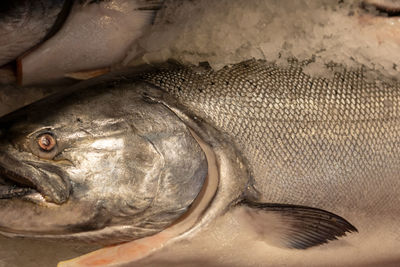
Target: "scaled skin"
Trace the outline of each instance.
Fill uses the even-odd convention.
[[[400,240],[399,223],[400,209],[398,193],[400,189],[400,151],[399,118],[400,86],[399,82],[387,83],[379,81],[371,82],[365,78],[362,70],[346,70],[334,69],[330,80],[307,76],[295,63],[285,68],[263,62],[249,61],[222,69],[218,72],[203,73],[184,69],[145,76],[146,80],[163,88],[178,99],[181,104],[231,138],[247,161],[257,194],[251,191],[246,193],[263,203],[294,203],[328,210],[345,218],[357,227],[358,233],[318,248],[312,248],[302,253],[295,250],[268,249],[268,230],[262,233],[250,229],[255,240],[264,241],[265,257],[254,256],[255,260],[236,258],[230,261],[230,257],[246,237],[242,232],[223,226],[227,221],[209,228],[194,238],[202,248],[201,253],[219,254],[215,262],[252,266],[256,263],[274,266],[281,260],[286,263],[323,264],[374,264],[378,262],[397,262],[400,258],[398,247]],[[239,229],[248,228],[245,220],[241,219],[244,214],[233,211],[232,219]],[[201,245],[206,243],[213,247],[213,234],[221,238],[217,249],[208,249]],[[175,80],[176,84],[161,83],[170,79]],[[271,233],[278,226],[271,225]],[[205,241],[207,235],[209,242]]]
[[[229,264],[253,263],[257,263],[264,266],[271,262],[271,266],[283,264],[298,266],[300,261],[304,266],[311,265],[317,266],[324,264],[328,261],[340,266],[344,264],[348,265],[357,266],[356,262],[360,262],[359,266],[369,266],[365,263],[368,262],[373,266],[392,263],[395,267],[398,257],[390,254],[397,252],[391,247],[398,247],[399,241],[399,234],[397,225],[393,225],[389,222],[381,221],[381,226],[376,227],[370,238],[364,239],[360,239],[360,235],[355,235],[348,238],[344,247],[332,254],[327,253],[317,253],[324,248],[318,248],[305,252],[281,250],[273,248],[262,242],[255,242],[246,232],[232,231],[232,229],[238,229],[232,226],[229,214],[217,222],[215,228],[210,228],[197,238],[191,241],[192,247],[184,243],[165,250],[159,257],[163,259],[163,263],[170,260],[171,255],[178,255],[177,262],[188,266],[193,263],[200,265],[213,262],[222,263],[228,261]],[[383,30],[381,25],[375,26],[372,22],[371,27],[367,27],[361,33],[365,41],[376,41],[376,32],[386,35],[390,35],[390,31]],[[397,47],[396,42],[392,42],[390,38],[379,38],[386,45]],[[379,56],[381,59],[385,59],[389,62],[394,60],[388,53],[386,59],[384,54]],[[371,53],[370,58],[366,58],[369,62],[373,62],[375,54]],[[360,221],[361,224],[368,225],[369,221]],[[228,236],[236,237],[236,233],[238,238],[233,241]],[[356,17],[354,17],[354,23],[359,23]],[[335,244],[331,244],[326,247],[331,248]],[[378,20],[387,21],[383,17]],[[381,241],[385,241],[387,245],[383,245]],[[46,261],[44,256],[40,260]],[[245,40],[251,43],[253,40]],[[49,244],[47,248],[53,247]],[[13,260],[10,258],[7,263]],[[151,261],[147,262],[150,266]],[[395,26],[389,26],[391,29]],[[32,249],[29,243],[29,249]],[[347,44],[351,44],[350,40]],[[248,59],[242,58],[238,60]],[[269,253],[265,253],[268,249]]]
[[[165,243],[165,253],[175,249],[178,255],[182,249],[198,250],[201,256],[180,254],[182,264],[201,259],[203,263],[252,266],[256,263],[274,266],[284,257],[287,264],[300,262],[305,265],[319,261],[319,264],[373,264],[377,262],[396,261],[400,255],[397,249],[398,233],[399,199],[397,195],[399,188],[400,137],[398,120],[400,87],[399,83],[367,82],[361,70],[332,69],[335,79],[328,80],[307,76],[296,62],[285,68],[267,62],[251,60],[222,69],[217,72],[186,68],[143,74],[142,79],[165,90],[169,94],[162,97],[169,107],[196,131],[203,130],[206,134],[227,140],[230,148],[237,148],[238,154],[244,158],[244,163],[234,159],[228,160],[225,166],[219,157],[220,184],[216,196],[204,215],[209,224],[203,224],[198,232],[185,234],[175,242]],[[285,222],[271,220],[271,224],[266,224],[262,217],[256,218],[263,227],[251,228],[238,207],[232,204],[243,197],[262,203],[299,204],[331,211],[344,217],[357,227],[359,232],[322,246],[308,249],[302,252],[273,244],[270,238],[277,239],[276,233]],[[253,248],[254,241],[260,242],[265,255],[254,260],[229,257],[244,243]],[[249,173],[229,172],[242,164],[248,167]],[[197,123],[188,121],[179,111],[190,112]],[[103,253],[99,251],[90,263],[101,262]],[[151,96],[153,86],[140,84],[139,88],[144,88]],[[217,224],[222,221],[229,226],[229,219],[236,225],[234,229]],[[219,218],[227,208],[232,214],[227,215],[228,221]],[[220,145],[210,142],[217,156]],[[249,181],[248,186],[239,183],[244,175]],[[110,248],[115,258],[119,259],[118,249]],[[133,240],[131,251],[133,256],[141,246],[135,248]],[[141,266],[142,261],[133,261],[128,264]],[[82,258],[75,263],[81,263],[87,267],[87,262]],[[155,264],[151,256],[143,262]],[[244,191],[236,196],[234,189]],[[206,125],[214,127],[216,131],[210,131]],[[233,151],[227,152],[223,155],[234,155]],[[171,258],[163,259],[171,263]],[[216,216],[208,216],[211,212]]]

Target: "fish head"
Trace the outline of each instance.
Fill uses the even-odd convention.
[[[108,243],[112,243],[144,236],[161,231],[186,211],[201,189],[207,173],[207,163],[202,151],[184,124],[162,104],[148,103],[138,94],[123,90],[110,93],[98,91],[90,93],[73,95],[62,101],[41,101],[23,110],[17,117],[1,124],[0,151],[0,231],[25,236],[44,237],[84,237],[88,232],[92,239],[99,240],[105,235]]]

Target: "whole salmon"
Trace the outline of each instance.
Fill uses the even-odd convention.
[[[293,62],[284,67],[263,61],[250,60],[215,71],[204,67],[177,67],[130,75],[126,73],[83,83],[73,88],[66,94],[41,101],[6,117],[1,120],[0,165],[1,180],[0,201],[0,229],[4,235],[58,239],[75,239],[107,243],[117,243],[138,238],[154,245],[140,255],[129,257],[131,250],[119,257],[111,253],[100,252],[73,264],[90,265],[90,261],[117,264],[148,255],[152,251],[180,240],[194,238],[227,211],[241,211],[240,225],[251,226],[260,238],[272,247],[287,251],[310,248],[353,232],[347,241],[354,247],[379,235],[382,246],[388,247],[390,259],[398,257],[396,230],[399,226],[400,202],[398,195],[400,185],[399,84],[395,82],[373,81],[364,76],[364,69],[348,70],[332,65],[333,79],[312,77],[301,71],[305,63]],[[323,253],[335,250],[328,244]]]

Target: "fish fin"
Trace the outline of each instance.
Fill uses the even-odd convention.
[[[71,78],[77,80],[85,80],[99,76],[107,73],[110,72],[110,68],[98,68],[100,69],[96,69],[83,71],[74,72],[65,74],[64,77]]]
[[[349,233],[358,231],[355,227],[342,217],[324,210],[303,206],[284,204],[271,204],[259,203],[247,200],[238,203],[244,214],[240,214],[241,221],[250,226],[255,230],[258,236],[262,237],[264,241],[280,247],[296,249],[305,249],[323,244],[336,239]]]
[[[168,231],[165,231],[154,235],[118,245],[111,246],[103,248],[81,256],[69,260],[63,261],[58,263],[57,267],[70,267],[107,266],[119,266],[125,264],[132,263],[145,257],[151,253],[163,247],[167,241],[174,236]]]

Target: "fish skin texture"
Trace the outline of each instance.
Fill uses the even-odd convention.
[[[199,71],[193,68],[181,68],[143,75],[142,79],[168,92],[189,110],[206,121],[232,140],[246,159],[250,169],[254,186],[259,193],[257,201],[267,203],[284,203],[316,207],[339,214],[357,226],[360,211],[368,217],[394,216],[400,213],[398,193],[400,189],[400,139],[399,108],[400,88],[398,83],[388,83],[368,80],[363,69],[348,70],[332,65],[333,80],[309,76],[302,71],[302,63],[294,61],[285,68],[263,61],[250,60],[224,68],[216,72],[211,70]]]
[[[40,0],[30,1],[25,0],[11,1],[8,0],[0,6],[0,66],[11,61],[39,43],[52,31],[61,13],[69,8],[71,0]]]

